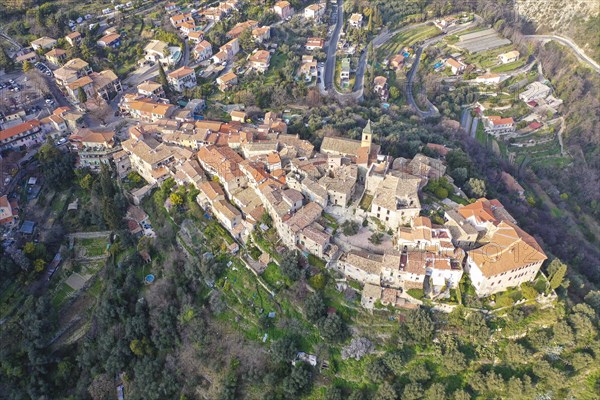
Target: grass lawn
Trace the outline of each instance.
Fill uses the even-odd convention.
[[[75,246],[81,247],[85,248],[85,256],[90,257],[94,257],[103,255],[105,253],[107,244],[108,244],[107,238],[104,237],[100,238],[94,238],[76,239]]]
[[[423,289],[408,289],[407,292],[409,295],[419,300],[424,298],[424,293]]]
[[[463,205],[468,205],[469,203],[467,200],[459,196],[452,194],[451,193],[448,197],[448,198],[456,203]]]
[[[362,209],[366,211],[367,211],[370,209],[373,199],[373,195],[367,194],[365,194],[361,200],[359,206]]]
[[[13,310],[20,306],[23,301],[26,297],[26,293],[20,290],[20,284],[13,280],[10,284],[6,285],[0,293],[0,319],[1,319],[12,313]]]
[[[326,262],[320,258],[312,254],[309,254],[308,259],[309,264],[312,266],[320,268],[325,268],[326,266]]]
[[[52,299],[52,303],[55,309],[59,310],[64,303],[75,291],[64,282],[61,282],[55,291]]]
[[[300,312],[283,296],[277,296],[275,300],[257,281],[256,277],[237,259],[232,259],[233,263],[232,267],[227,269],[226,274],[218,280],[217,287],[222,288],[228,308],[219,318],[241,332],[249,339],[262,342],[265,332],[268,336],[267,343],[283,336],[284,330],[277,327],[277,320],[287,317],[306,322]],[[311,351],[314,344],[318,342],[316,330],[312,325],[306,323],[299,333],[302,338],[302,350]],[[271,312],[275,312],[275,318],[262,318]]]
[[[272,57],[270,61],[270,66],[266,78],[266,84],[274,84],[277,78],[278,72],[284,65],[287,60],[287,55],[280,52],[276,52]]]
[[[263,272],[261,276],[266,282],[270,286],[278,290],[287,285],[289,281],[283,275],[278,265],[273,262],[270,262],[267,267]]]
[[[484,129],[483,123],[479,120],[478,125],[476,130],[476,134],[475,136],[477,141],[481,144],[487,148],[488,144],[488,136]]]
[[[494,73],[502,73],[512,71],[521,67],[524,66],[527,60],[524,58],[523,58],[511,63],[504,64],[494,67],[493,67],[489,70]]]
[[[417,42],[426,40],[440,34],[441,32],[438,28],[432,25],[426,25],[403,32],[399,33],[379,48],[377,52],[380,60],[399,53],[403,47],[412,45]]]

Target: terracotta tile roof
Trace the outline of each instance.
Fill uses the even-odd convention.
[[[494,213],[494,209],[499,207],[504,208],[502,204],[496,200],[493,204],[492,201],[483,198],[478,199],[478,200],[471,204],[459,207],[457,211],[461,215],[466,219],[470,217],[474,217],[478,222],[496,222],[497,220]]]
[[[481,270],[484,276],[489,277],[518,268],[525,265],[546,260],[548,258],[534,238],[515,225],[509,222],[501,221],[497,229],[492,236],[489,243],[477,249],[467,252],[470,258]]]
[[[0,141],[2,141],[23,133],[40,127],[40,123],[38,120],[34,119],[14,126],[1,131],[0,132]]]
[[[369,253],[365,251],[352,250],[342,256],[341,260],[367,273],[376,275],[380,275],[383,265],[383,256],[381,255]]]
[[[190,68],[186,66],[183,66],[169,73],[168,76],[175,79],[180,79],[191,74],[195,73],[194,69]]]
[[[198,40],[204,37],[204,32],[202,31],[193,31],[188,33],[188,38],[198,39]]]
[[[223,83],[226,83],[233,80],[237,79],[237,75],[230,71],[230,72],[227,73],[223,75],[219,78]]]
[[[448,58],[446,61],[446,64],[458,69],[465,67],[466,66],[462,63],[452,58]]]
[[[439,144],[429,143],[425,146],[428,148],[435,151],[442,156],[446,156],[448,154],[449,150],[446,146]]]
[[[157,103],[147,99],[139,99],[141,100],[131,101],[126,103],[126,107],[132,110],[138,111],[143,114],[152,114],[162,116],[167,116],[174,106],[170,104]]]
[[[67,85],[70,89],[74,91],[81,87],[83,87],[89,84],[90,84],[94,83],[91,77],[86,75],[80,78],[75,81],[70,83]]]
[[[249,61],[251,62],[264,63],[269,63],[270,57],[271,57],[269,52],[265,50],[259,50],[249,57]]]
[[[322,246],[324,246],[328,244],[330,240],[330,235],[322,230],[317,229],[312,225],[303,229],[301,233],[307,238],[312,241]]]
[[[224,200],[220,200],[213,203],[214,210],[221,214],[226,218],[231,221],[237,217],[241,217],[241,214],[239,210],[228,202]]]
[[[224,192],[223,189],[219,183],[212,181],[204,181],[200,186],[199,190],[204,193],[207,198],[211,201],[215,199],[220,196],[224,196]]]
[[[106,44],[109,44],[115,42],[122,36],[116,33],[112,33],[114,34],[109,34],[101,38],[98,42],[102,42]]]
[[[162,85],[156,82],[148,80],[146,80],[137,86],[137,89],[141,91],[153,92],[158,89],[162,88]]]
[[[387,83],[387,78],[383,76],[378,76],[374,78],[374,84],[377,86],[385,86]]]
[[[352,155],[356,156],[358,152],[361,147],[361,142],[353,139],[336,137],[324,137],[321,146],[321,152],[325,152],[327,153],[332,152],[347,155]]]
[[[115,135],[115,132],[112,130],[99,130],[87,128],[79,129],[76,133],[70,136],[70,139],[74,141],[90,143],[107,144],[112,143]]]
[[[324,45],[324,40],[320,38],[312,37],[311,37],[307,39],[306,47],[323,47]]]
[[[50,57],[59,57],[66,54],[67,53],[65,50],[58,48],[54,48],[46,53],[45,56]]]
[[[350,20],[355,22],[359,22],[362,21],[363,17],[362,14],[355,13],[351,15]]]
[[[312,202],[301,208],[285,222],[292,232],[296,233],[303,229],[318,219],[322,212],[323,208],[317,204]]]

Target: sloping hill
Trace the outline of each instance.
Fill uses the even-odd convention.
[[[598,62],[600,58],[600,24],[600,0],[574,0],[570,1],[558,0],[516,0],[516,12],[536,23],[538,34],[553,33],[566,36],[572,39]]]

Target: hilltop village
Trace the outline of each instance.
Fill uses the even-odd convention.
[[[225,33],[222,45],[214,50],[205,33],[218,22],[240,10],[241,2],[231,0],[203,9],[181,8],[176,2],[162,5],[170,23],[182,42],[151,39],[143,46],[143,56],[125,85],[111,68],[95,71],[84,59],[70,55],[81,55],[82,35],[77,29],[59,41],[49,37],[38,38],[16,59],[26,69],[34,65],[61,93],[45,99],[48,116],[19,123],[20,113],[16,113],[9,127],[1,131],[1,149],[29,148],[50,138],[77,156],[76,167],[99,172],[102,164],[112,164],[121,180],[137,173],[147,184],[128,193],[129,199],[135,206],[167,180],[198,190],[197,203],[226,229],[235,241],[229,250],[236,253],[243,246],[260,248],[256,235],[267,228],[265,217],[277,231],[276,248],[293,249],[322,260],[332,270],[362,285],[362,304],[369,309],[379,305],[418,306],[422,301],[407,294],[413,288],[428,299],[446,300],[467,273],[478,297],[486,297],[534,280],[546,256],[533,237],[522,230],[498,200],[480,198],[469,204],[446,170],[445,155],[451,150],[439,144],[426,144],[428,157],[421,152],[411,159],[393,158],[382,152],[370,121],[366,121],[360,140],[331,136],[324,137],[319,149],[297,135],[287,134],[288,119],[271,111],[246,113],[244,103],[230,109],[223,120],[205,120],[206,100],[191,97],[202,80],[211,79],[222,93],[237,85],[239,74],[266,74],[277,45],[270,42],[271,26],[262,26],[255,20],[241,20]],[[338,47],[346,56],[337,60],[340,69],[335,73],[335,86],[343,91],[358,77],[350,74],[351,56],[364,51],[364,42],[353,35],[365,28],[360,12],[347,17],[347,34]],[[307,37],[298,73],[301,79],[318,87],[324,86],[323,37]],[[325,18],[326,4],[311,4],[298,14],[287,1],[279,1],[270,10],[285,24],[294,16],[319,27]],[[126,38],[117,28],[107,27],[94,43],[105,52],[118,51]],[[486,132],[496,136],[515,132],[514,120],[497,116],[482,116]],[[421,205],[423,190],[431,183],[462,200],[458,203],[448,199],[439,204]],[[401,74],[411,60],[412,49],[405,47],[384,63]],[[548,87],[536,81],[519,97],[526,103],[549,95]],[[374,76],[372,92],[384,103],[390,99],[390,87],[385,76]],[[446,68],[456,75],[465,73],[466,63],[451,57],[435,65],[438,70]],[[432,29],[444,31],[471,19],[438,19]],[[5,195],[6,223],[15,224],[18,206]],[[524,190],[512,176],[504,172],[503,179],[509,189],[523,198]],[[501,64],[516,63],[520,52],[514,51],[498,55]],[[261,247],[263,269],[273,258]],[[328,11],[332,22],[337,23],[337,8]],[[484,106],[478,102],[476,112],[482,114]],[[165,208],[178,206],[167,199]],[[37,62],[42,53],[46,63]],[[182,97],[177,104],[169,100]],[[133,223],[132,233],[140,229]]]

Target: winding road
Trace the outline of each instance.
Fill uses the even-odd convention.
[[[579,60],[589,65],[595,72],[600,73],[600,65],[594,60],[589,56],[578,46],[570,39],[565,37],[554,35],[525,35],[524,38],[527,39],[541,41],[547,41],[554,40],[570,48],[575,54]]]
[[[473,27],[481,23],[482,19],[476,15],[474,21],[464,25],[450,28],[445,32],[433,38],[426,40],[417,50],[415,54],[415,60],[407,76],[406,89],[407,102],[420,118],[425,118],[434,117],[439,115],[438,109],[426,98],[427,106],[427,110],[424,111],[419,108],[415,101],[413,92],[414,78],[418,69],[423,50],[430,45],[436,43],[448,35],[452,35]]]

